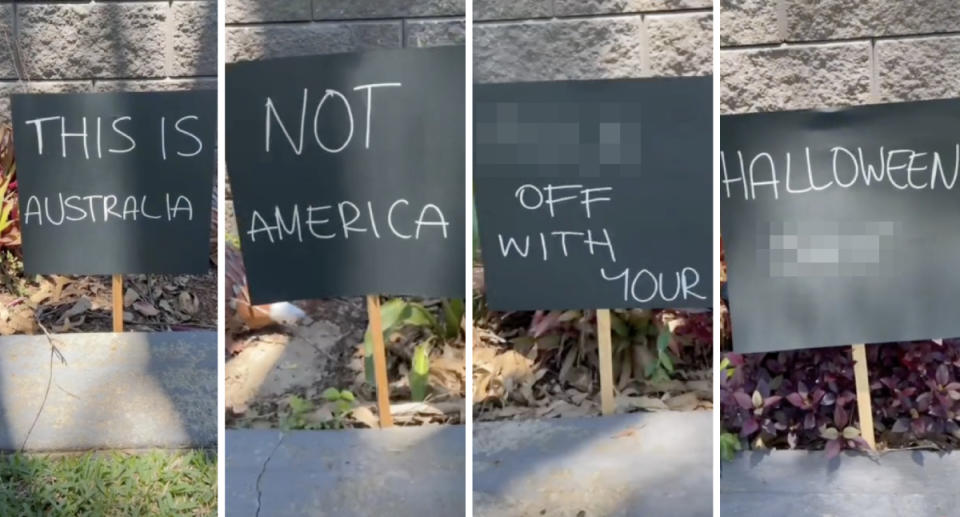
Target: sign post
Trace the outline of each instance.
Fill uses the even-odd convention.
[[[711,308],[712,244],[712,82],[710,78],[676,78],[475,85],[475,190],[488,305],[496,311],[596,308],[601,412],[606,416],[616,411],[610,308]]]
[[[953,309],[960,282],[955,272],[960,245],[955,223],[960,219],[960,146],[955,129],[960,116],[960,100],[953,99],[863,106],[827,111],[803,111],[733,115],[721,117],[721,220],[727,264],[734,349],[740,353],[758,353],[835,346],[852,346],[861,435],[870,448],[876,448],[865,343],[906,342],[933,336],[960,335],[960,324]]]
[[[871,449],[876,450],[875,431],[873,420],[872,407],[866,352],[864,344],[857,344],[852,346],[852,354],[854,362],[854,368],[857,402],[860,425],[861,435]]]
[[[612,355],[612,341],[610,315],[609,309],[599,309],[596,311],[599,360],[600,387],[601,401],[601,411],[603,415],[612,415],[615,411],[614,385]]]
[[[376,385],[378,412],[381,428],[392,427],[393,423],[390,409],[389,388],[386,365],[386,354],[384,342],[380,308],[380,295],[367,295],[367,301],[368,315],[374,347],[373,353]]]
[[[373,349],[377,404],[381,427],[391,426],[388,376],[379,295],[463,298],[463,269],[465,257],[464,100],[465,49],[459,46],[422,49],[400,49],[275,59],[227,64],[226,77],[227,160],[251,302],[257,304],[289,300],[365,296]]]
[[[113,332],[119,333],[123,332],[124,324],[123,317],[124,309],[123,276],[115,273],[112,277],[112,300],[113,308],[112,312],[113,328]]]

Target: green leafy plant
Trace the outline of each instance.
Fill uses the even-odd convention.
[[[21,239],[16,174],[16,164],[14,158],[14,148],[11,128],[7,127],[0,131],[0,250],[11,250],[18,253],[21,245]]]
[[[736,453],[742,449],[742,445],[740,440],[736,433],[722,432],[720,438],[720,445],[721,459],[725,461],[732,461],[735,457]]]
[[[345,416],[352,410],[356,400],[352,392],[348,390],[338,390],[335,388],[327,388],[322,394],[323,399],[334,406],[332,411],[333,417],[325,428],[342,429]]]
[[[290,413],[285,416],[282,423],[282,428],[290,430],[300,430],[313,428],[309,422],[308,416],[314,409],[313,403],[296,395],[291,395],[288,399],[288,403],[290,407]]]
[[[422,304],[401,298],[392,298],[381,305],[381,323],[385,341],[389,335],[406,327],[417,327],[428,335],[415,348],[409,375],[412,398],[417,402],[425,399],[429,385],[429,355],[432,342],[454,339],[460,336],[462,321],[465,309],[464,302],[458,299],[444,300],[441,304],[441,314],[439,318]],[[366,381],[371,384],[375,384],[373,354],[373,336],[368,325],[364,339],[364,368]]]
[[[724,357],[721,362],[719,366],[719,372],[722,378],[729,379],[735,374],[735,366],[731,363],[730,358]]]
[[[420,402],[425,400],[429,385],[429,343],[425,342],[416,347],[411,369],[408,376],[411,390],[411,397],[413,401]]]
[[[339,390],[335,388],[327,388],[321,395],[324,401],[330,406],[328,418],[318,419],[315,406],[311,401],[293,394],[287,399],[291,410],[283,419],[281,427],[288,430],[344,429],[344,418],[354,408],[355,400],[353,393],[348,390]]]
[[[671,334],[667,328],[662,328],[657,338],[656,345],[657,354],[654,361],[648,365],[645,373],[646,377],[654,381],[668,381],[674,372],[674,367],[673,360],[670,354],[669,345],[670,344]]]

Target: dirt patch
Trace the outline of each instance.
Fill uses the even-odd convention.
[[[304,415],[304,422],[321,427],[329,425],[331,417],[330,402],[323,396],[326,389],[349,390],[356,399],[351,409],[337,424],[346,427],[376,427],[375,390],[365,379],[363,357],[363,340],[367,322],[365,301],[361,299],[334,299],[296,304],[309,315],[300,325],[239,335],[234,338],[242,342],[239,353],[227,359],[225,389],[228,428],[283,428],[289,424],[288,418],[293,410],[291,398],[296,397],[310,404],[309,414]],[[414,347],[418,340],[416,333],[402,332],[392,335],[388,345],[388,374],[395,421],[399,425],[417,425],[431,423],[461,423],[463,403],[463,343],[448,343],[431,353],[430,388],[431,394],[423,405],[411,403],[407,374]],[[459,369],[459,375],[450,373],[450,369]],[[458,379],[451,384],[452,376]]]
[[[287,408],[289,396],[295,395],[310,401],[320,401],[322,392],[327,388],[350,389],[356,381],[356,367],[363,364],[354,365],[350,364],[359,353],[366,324],[364,311],[355,301],[336,301],[299,305],[308,311],[308,318],[300,327],[276,328],[239,337],[244,343],[241,353],[227,359],[226,367],[225,392],[227,410],[233,417],[230,422],[234,427],[275,428],[280,426],[280,415]]]

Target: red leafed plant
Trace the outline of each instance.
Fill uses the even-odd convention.
[[[16,167],[12,132],[11,128],[7,127],[0,130],[0,251],[6,250],[18,254],[20,250],[21,240],[16,175]]]
[[[728,366],[721,375],[721,417],[723,431],[736,434],[753,447],[774,448],[824,448],[831,458],[847,448],[867,449],[854,419],[857,412],[852,358],[849,347],[840,347],[787,352],[743,355],[734,353],[725,354]],[[940,449],[954,449],[960,441],[960,339],[885,344],[868,347],[868,365],[873,413],[878,443],[887,448],[921,446]]]
[[[624,379],[664,381],[674,376],[676,363],[695,369],[709,368],[712,358],[712,313],[671,310],[651,310],[633,309],[611,311],[611,320],[615,378]],[[593,311],[555,311],[529,312],[531,317],[525,335],[510,341],[524,353],[535,341],[541,349],[547,350],[582,345],[585,341],[595,343],[595,315]],[[595,351],[582,349],[584,361],[591,363],[596,360]],[[558,356],[567,357],[563,352]]]

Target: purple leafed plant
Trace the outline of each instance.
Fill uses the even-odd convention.
[[[721,375],[721,417],[724,432],[737,433],[748,446],[771,448],[825,449],[829,457],[837,456],[843,449],[868,449],[859,431],[852,356],[849,346],[799,351],[747,355],[725,353],[731,367]],[[953,449],[960,441],[960,339],[944,340],[942,345],[933,341],[887,344],[868,347],[868,365],[875,426],[881,446],[900,447],[920,444]]]

